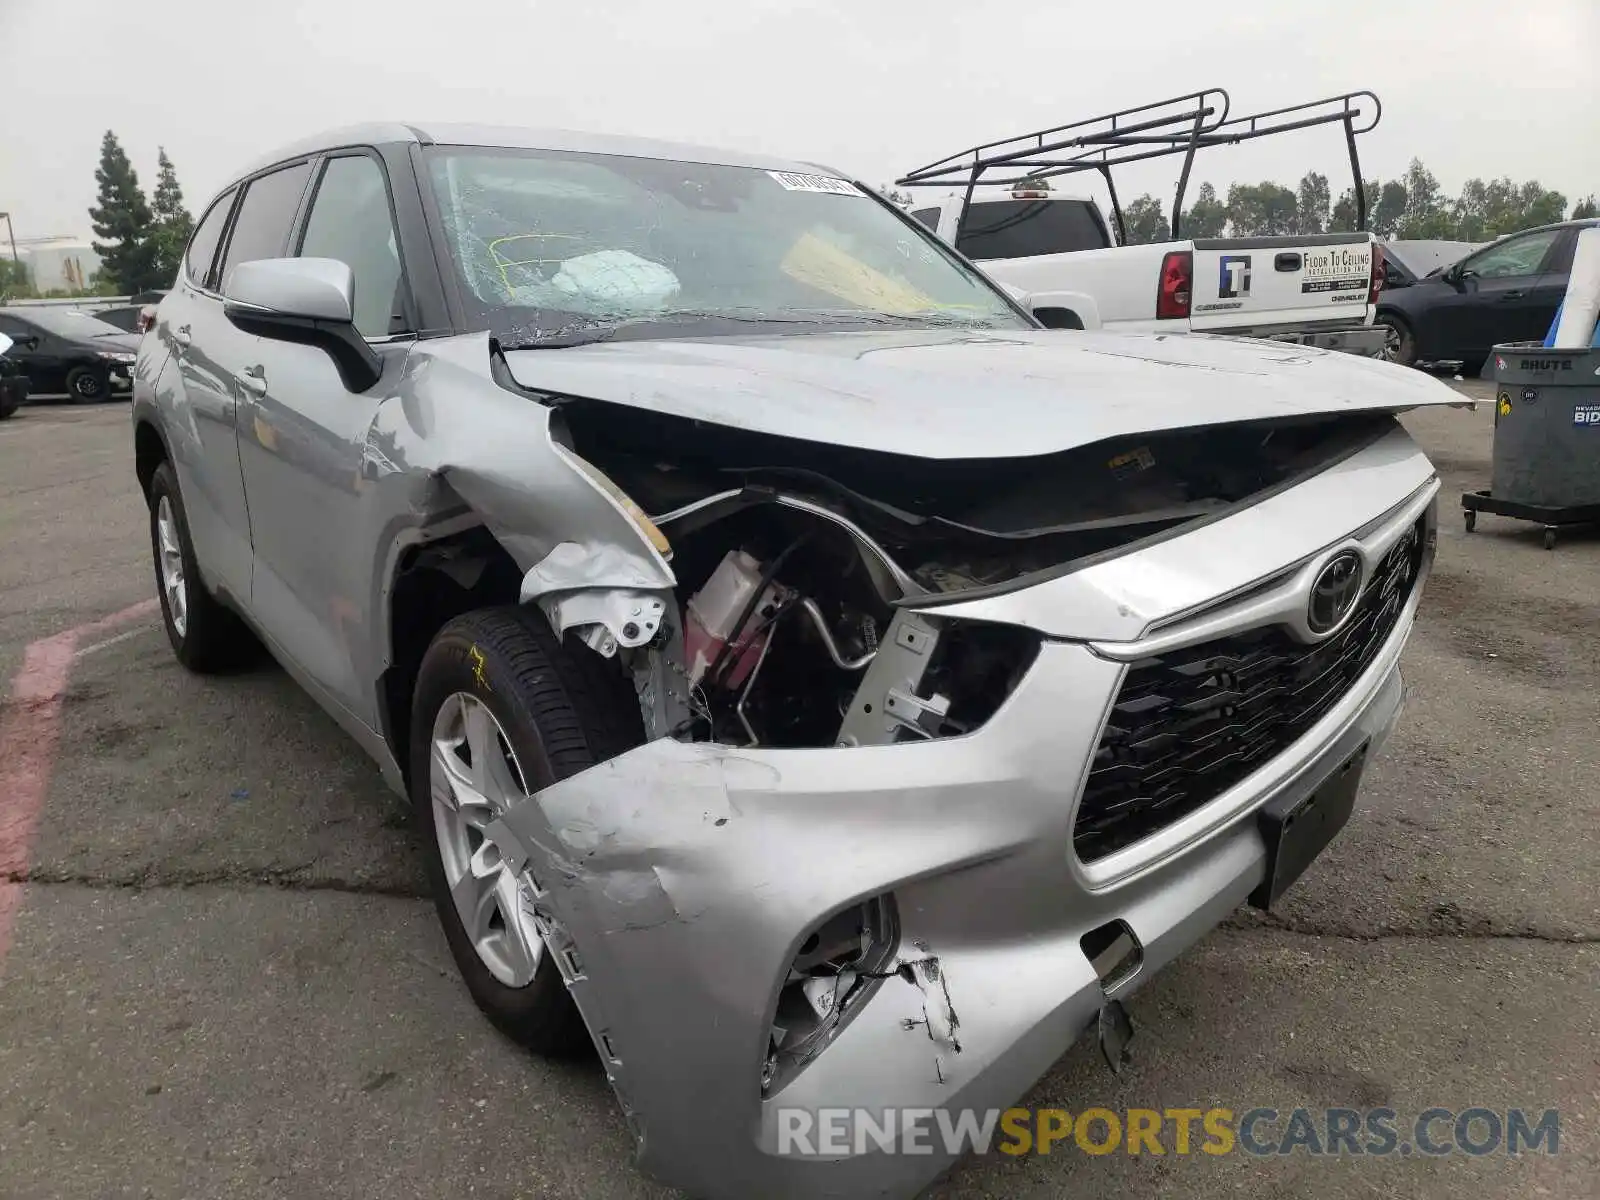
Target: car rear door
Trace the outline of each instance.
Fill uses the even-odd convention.
[[[260,338],[244,368],[253,380],[240,425],[239,452],[250,508],[254,553],[252,609],[268,634],[322,693],[371,728],[377,722],[368,687],[377,674],[366,653],[374,643],[373,548],[381,531],[369,526],[367,500],[373,452],[368,435],[383,399],[404,363],[414,323],[402,272],[386,170],[378,155],[353,149],[328,156],[317,165],[316,183],[290,255],[339,259],[351,267],[355,283],[355,325],[384,361],[384,379],[362,394],[348,391],[327,351],[308,345]]]
[[[1195,239],[1190,326],[1194,331],[1252,329],[1259,327],[1365,323],[1375,248],[1370,233]]]
[[[284,244],[310,168],[303,161],[257,176],[215,203],[196,232],[178,289],[161,303],[156,336],[170,343],[190,427],[168,437],[191,434],[196,444],[188,455],[174,448],[190,531],[207,584],[222,588],[237,601],[248,603],[252,557],[250,522],[237,445],[242,366],[254,360],[256,338],[237,329],[225,316],[222,292],[229,271],[239,261],[276,255]],[[225,223],[211,242],[209,225],[219,212]],[[211,252],[207,256],[201,233],[206,233]]]

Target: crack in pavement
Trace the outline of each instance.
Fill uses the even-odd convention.
[[[329,892],[422,900],[431,899],[426,889],[404,883],[339,877],[307,878],[296,868],[242,870],[142,871],[122,875],[82,873],[62,870],[0,871],[0,883],[30,886],[74,886],[103,890],[152,891],[214,886],[267,889],[292,892]],[[1242,910],[1225,919],[1217,928],[1226,932],[1270,933],[1364,943],[1397,940],[1464,941],[1528,941],[1577,946],[1600,944],[1600,935],[1539,928],[1531,925],[1499,926],[1488,918],[1463,919],[1452,905],[1439,905],[1424,923],[1413,925],[1391,924],[1365,929],[1320,924],[1252,910]]]
[[[1230,915],[1218,928],[1238,932],[1273,932],[1307,937],[1359,942],[1377,942],[1391,940],[1484,941],[1534,941],[1552,944],[1581,945],[1600,944],[1600,935],[1563,930],[1548,930],[1525,924],[1505,926],[1483,916],[1465,920],[1451,905],[1439,905],[1433,910],[1426,922],[1415,925],[1386,924],[1369,928],[1358,928],[1298,920],[1269,912],[1246,911]]]
[[[335,877],[306,877],[298,873],[305,868],[241,870],[221,869],[168,872],[142,871],[121,875],[80,873],[60,870],[0,871],[0,883],[29,886],[78,886],[92,889],[135,891],[173,890],[209,886],[254,887],[293,892],[331,892],[413,899],[429,899],[429,892],[419,887],[403,883]]]

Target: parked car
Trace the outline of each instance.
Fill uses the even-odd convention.
[[[1481,247],[1483,243],[1437,240],[1393,240],[1376,243],[1383,260],[1383,289],[1406,287],[1435,272],[1440,271]]]
[[[207,672],[248,654],[253,631],[411,801],[447,943],[475,1001],[507,1035],[544,1052],[592,1040],[629,1119],[643,1167],[700,1196],[911,1195],[955,1152],[811,1154],[780,1135],[817,1108],[1007,1107],[1096,1019],[1110,1053],[1127,1027],[1121,999],[1248,899],[1269,907],[1338,830],[1401,705],[1399,663],[1434,551],[1438,476],[1394,414],[1459,400],[1441,382],[1373,360],[1241,340],[1048,330],[918,223],[835,170],[749,154],[569,133],[401,124],[337,130],[265,157],[207,206],[135,368],[134,441],[166,634],[180,663]]]
[[[11,338],[0,332],[0,421],[11,417],[27,398],[29,382],[15,361],[6,356],[12,345]]]
[[[13,340],[12,355],[30,378],[30,390],[36,394],[67,394],[78,401],[97,401],[131,389],[131,370],[140,339],[80,310],[41,305],[8,307],[0,311],[0,330]]]
[[[1386,329],[1385,357],[1400,364],[1458,363],[1465,374],[1477,374],[1494,344],[1543,339],[1563,298],[1579,229],[1599,223],[1591,219],[1549,225],[1506,236],[1405,287],[1380,292],[1376,321]]]

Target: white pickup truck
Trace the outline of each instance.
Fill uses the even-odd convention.
[[[1117,247],[1103,213],[1092,199],[1029,189],[992,194],[975,194],[969,205],[962,194],[913,208],[912,215],[970,258],[993,279],[1009,289],[1047,325],[1068,328],[1190,331],[1268,338],[1380,357],[1384,343],[1383,330],[1372,324],[1383,270],[1370,233],[1203,239]]]
[[[1384,269],[1371,232],[1175,240],[1156,244],[1118,245],[1111,223],[1093,198],[1055,191],[1050,180],[1090,170],[1107,181],[1118,230],[1124,226],[1109,168],[1118,163],[1183,153],[1184,165],[1174,210],[1175,233],[1195,149],[1334,122],[1345,124],[1353,171],[1360,180],[1354,137],[1378,122],[1377,97],[1364,92],[1229,120],[1227,93],[1213,89],[974,148],[913,172],[898,182],[912,188],[961,185],[961,190],[909,206],[912,216],[953,245],[1052,327],[1194,332],[1259,337],[1381,358],[1384,331],[1373,323]]]

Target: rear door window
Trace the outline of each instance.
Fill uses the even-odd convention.
[[[215,201],[203,217],[195,231],[185,254],[184,265],[185,274],[195,286],[214,290],[212,270],[216,254],[236,193],[236,189],[231,189]]]
[[[1006,259],[1110,247],[1110,237],[1095,207],[1087,202],[1062,199],[1031,199],[987,202],[969,205],[962,221],[956,248],[973,260]]]
[[[219,277],[224,289],[231,270],[240,262],[281,257],[284,253],[290,230],[310,172],[309,163],[301,163],[261,176],[249,183],[235,221]]]

